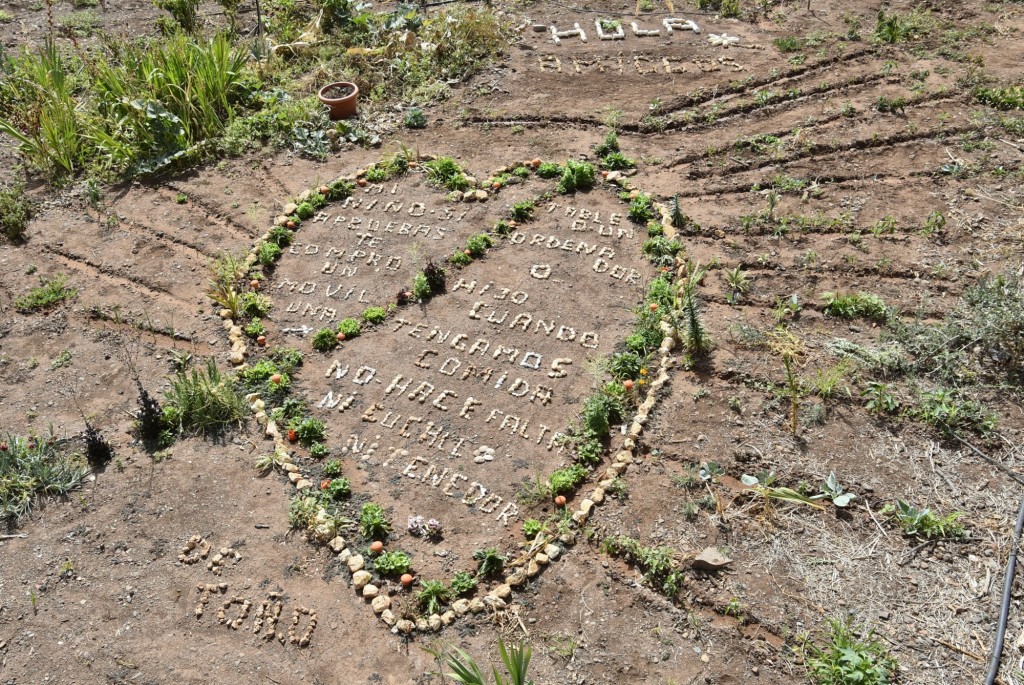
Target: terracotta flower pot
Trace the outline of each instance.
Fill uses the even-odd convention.
[[[355,84],[348,82],[336,82],[327,85],[320,89],[318,97],[321,102],[328,106],[330,119],[335,120],[353,117],[356,113],[356,107],[359,93],[359,89]],[[337,90],[347,91],[347,94],[340,97],[330,97],[326,94]]]

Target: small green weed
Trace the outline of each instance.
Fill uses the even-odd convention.
[[[22,313],[28,313],[50,309],[67,300],[76,296],[78,292],[76,288],[67,286],[68,280],[66,276],[59,274],[48,280],[40,278],[41,286],[18,298],[14,302],[16,310]]]

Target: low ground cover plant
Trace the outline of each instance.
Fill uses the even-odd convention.
[[[7,433],[0,440],[0,522],[12,524],[29,515],[40,498],[64,495],[80,486],[89,470],[86,459],[72,449],[72,444],[51,434],[47,436],[19,436]]]

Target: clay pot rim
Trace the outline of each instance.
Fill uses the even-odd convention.
[[[332,82],[322,87],[318,92],[318,98],[325,104],[341,103],[356,98],[359,94],[359,88],[355,83],[349,82]],[[325,96],[324,93],[330,89],[341,87],[350,87],[354,90],[350,93],[341,97],[333,98]]]

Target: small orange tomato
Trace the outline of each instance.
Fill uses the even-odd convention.
[[[384,546],[383,541],[373,541],[370,546],[370,550],[375,554],[379,554],[383,552]]]
[[[412,585],[414,578],[411,574],[406,573],[401,576],[401,582],[403,586],[408,587]]]
[[[290,229],[294,229],[296,225],[294,221],[290,220],[288,220],[285,225],[286,225],[286,228]]]
[[[608,174],[608,171],[602,171],[601,174],[603,178],[607,178]]]
[[[259,346],[264,347],[266,346],[266,336],[261,335],[257,337],[256,341]]]
[[[623,382],[623,386],[626,391],[630,391],[633,389],[634,385],[634,381],[630,379],[628,379]]]
[[[367,180],[364,178],[361,178],[357,179],[357,185],[360,187],[365,187],[367,184]]]
[[[260,281],[256,279],[254,279],[250,281],[250,287],[254,290],[258,290],[260,286]]]
[[[464,254],[468,256],[472,256],[472,251],[468,248],[464,250]]]
[[[657,311],[658,307],[658,303],[650,303],[649,307],[650,311]]]
[[[279,374],[274,374],[270,377],[270,381],[274,384],[279,384],[282,380],[282,376]]]
[[[560,507],[564,507],[567,501],[564,495],[560,495],[555,498],[555,502],[556,506]]]
[[[326,196],[330,193],[330,189],[328,186],[324,185],[319,187],[319,193]]]
[[[346,338],[345,334],[342,332],[338,332],[335,337],[336,337],[336,340],[340,342],[345,340]]]
[[[531,166],[535,168],[539,167],[542,161],[538,158],[534,158],[531,162]]]
[[[495,181],[492,185],[492,189],[497,190],[501,188],[502,186],[501,182]]]
[[[298,438],[297,432],[293,429],[289,429],[287,433],[288,440],[291,442],[297,442]]]
[[[325,479],[320,483],[321,490],[325,490],[331,485],[332,481],[329,479]]]
[[[418,168],[418,162],[412,161],[411,160],[408,164],[409,167],[412,168]]]
[[[513,219],[514,220],[510,220],[508,223],[510,227],[514,228],[518,226],[518,222],[517,221]]]

